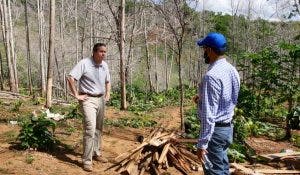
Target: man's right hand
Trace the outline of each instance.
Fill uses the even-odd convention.
[[[86,98],[89,97],[85,94],[83,95],[78,95],[77,94],[76,99],[80,101],[84,101],[88,99]]]

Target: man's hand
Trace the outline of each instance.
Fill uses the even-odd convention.
[[[79,95],[75,96],[76,99],[80,101],[84,101],[88,99],[86,98],[89,97],[85,94],[86,95]]]
[[[204,156],[207,152],[206,149],[204,149],[198,148],[197,151],[197,156],[202,163],[204,164]]]
[[[110,99],[110,94],[106,94],[104,98],[105,98],[105,102],[107,103]]]

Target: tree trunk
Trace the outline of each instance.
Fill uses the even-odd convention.
[[[94,0],[92,0],[92,10],[90,12],[90,49],[91,51],[95,42],[95,38],[94,40],[95,34],[95,24],[94,24],[95,22],[93,14],[94,14]]]
[[[27,52],[27,66],[28,68],[27,72],[28,88],[30,95],[34,94],[33,93],[32,90],[32,84],[31,67],[31,63],[30,46],[30,39],[29,41],[30,35],[29,31],[28,16],[27,5],[28,1],[26,0],[25,1],[24,7],[25,13],[25,24],[26,36]]]
[[[1,30],[2,28],[1,32],[3,41],[4,43],[4,47],[5,45],[5,40],[6,42],[5,35],[5,26],[4,22],[5,18],[4,20],[3,5],[2,0],[0,0],[0,10],[1,26]],[[3,63],[3,59],[1,51],[0,52],[0,65],[1,70],[0,75],[1,73],[0,77],[1,81],[1,90],[4,90],[4,85],[3,87],[4,81],[4,74]]]
[[[12,1],[8,0],[8,8],[9,26],[10,40],[11,54],[13,70],[14,76],[15,88],[15,92],[18,92],[19,90],[18,86],[18,82],[17,65],[17,58],[15,52],[15,47],[13,27],[11,15],[11,2]]]
[[[159,88],[158,85],[159,87],[158,83],[158,79],[157,64],[158,58],[157,47],[158,41],[156,36],[155,49],[155,58],[154,62],[155,70],[154,68],[155,73],[154,71],[155,81],[155,92],[158,92]]]
[[[40,66],[40,70],[41,92],[41,96],[44,97],[45,97],[46,93],[46,87],[45,62],[45,54],[44,50],[45,46],[44,29],[44,13],[43,15],[44,7],[44,1],[42,0],[37,0],[38,12],[38,17],[39,35],[39,50]]]
[[[4,85],[3,87],[4,81],[4,77],[3,76],[4,74],[3,67],[2,54],[0,50],[0,89],[3,90],[4,90]]]
[[[120,37],[119,41],[120,41],[119,45],[120,55],[120,71],[121,89],[121,109],[123,110],[127,109],[126,98],[126,85],[125,78],[124,63],[124,59],[125,55],[124,51],[125,39],[125,0],[120,0],[120,22],[119,26],[120,24],[119,30],[120,28]]]
[[[172,46],[171,51],[172,49],[171,56],[170,66],[167,82],[167,86],[168,88],[171,80],[171,79],[173,67],[174,57],[174,42],[175,44],[174,38],[172,42]]]
[[[50,28],[49,37],[49,50],[48,65],[47,82],[47,86],[46,103],[46,107],[49,108],[52,106],[52,101],[51,103],[52,98],[52,94],[53,76],[53,68],[54,46],[55,42],[54,38],[55,34],[55,0],[51,0],[50,11],[50,20],[49,24]]]
[[[67,89],[66,85],[67,87],[66,79],[65,60],[65,55],[64,42],[63,44],[64,38],[64,24],[65,26],[64,17],[64,0],[61,0],[61,4],[60,19],[59,17],[60,21],[60,44],[61,54],[61,58],[63,70],[62,70],[63,72],[62,73],[63,77],[62,77],[64,93],[65,100],[67,100]]]
[[[146,20],[145,18],[144,21],[144,41],[146,53],[145,52],[146,56],[147,72],[149,87],[150,92],[153,92],[154,90],[153,84],[152,81],[151,70],[152,72],[151,66],[151,62],[149,52],[149,48],[147,36]]]
[[[79,60],[79,45],[78,41],[79,43],[79,39],[78,24],[78,0],[75,0],[75,25],[76,39],[75,44],[76,42],[76,64]]]
[[[136,26],[136,0],[134,2],[134,15],[133,24],[130,35],[129,44],[128,53],[125,69],[125,81],[127,85],[129,82],[128,78],[129,79],[130,77],[130,85],[132,85],[132,79],[131,75],[132,71],[131,64],[133,57],[132,49],[133,45],[133,41],[134,33]]]
[[[1,14],[3,14],[4,29],[5,33],[4,32],[5,46],[6,56],[8,67],[9,77],[9,81],[10,91],[15,92],[17,92],[17,89],[15,84],[15,80],[13,66],[11,55],[11,51],[10,38],[9,29],[8,18],[7,5],[6,0],[2,0],[1,4],[0,2],[1,8]]]

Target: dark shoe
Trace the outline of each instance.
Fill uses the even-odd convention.
[[[94,160],[98,161],[102,163],[106,163],[109,161],[107,159],[100,155],[101,156],[94,156]]]
[[[84,170],[88,172],[92,172],[93,171],[92,166],[93,165],[83,165],[83,170]]]

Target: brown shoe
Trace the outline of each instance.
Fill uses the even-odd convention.
[[[93,171],[92,166],[93,165],[89,165],[85,164],[84,166],[83,164],[83,170],[87,171],[88,172],[92,172]]]
[[[106,163],[109,161],[101,155],[98,156],[94,156],[94,160],[98,161],[102,163]]]

